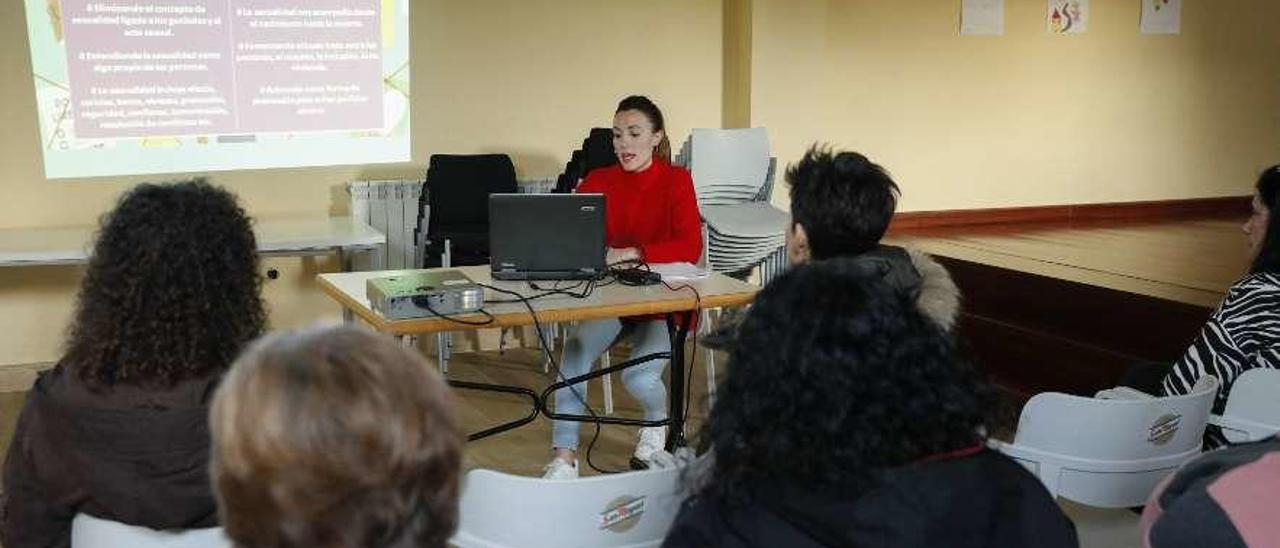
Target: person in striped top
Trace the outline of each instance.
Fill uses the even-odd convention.
[[[1161,391],[1166,395],[1187,394],[1201,376],[1211,375],[1218,379],[1220,388],[1213,407],[1215,413],[1221,413],[1232,384],[1243,371],[1257,367],[1280,368],[1280,215],[1272,216],[1272,211],[1280,200],[1280,164],[1263,171],[1257,180],[1252,214],[1243,227],[1255,256],[1248,274],[1230,288],[1224,300],[1213,313],[1199,335],[1162,381]],[[1226,445],[1220,432],[1213,427],[1205,436],[1206,449]]]

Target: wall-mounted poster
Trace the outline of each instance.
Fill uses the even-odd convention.
[[[961,18],[961,35],[1003,35],[1004,29],[1004,0],[963,0]]]
[[[1140,26],[1142,34],[1179,34],[1181,23],[1181,0],[1142,0],[1142,13]]]
[[[1089,0],[1048,0],[1047,21],[1047,30],[1052,34],[1081,34],[1087,31],[1089,15]]]

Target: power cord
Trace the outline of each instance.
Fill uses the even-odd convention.
[[[535,331],[537,332],[540,346],[549,362],[556,378],[562,383],[567,381],[545,338],[541,322],[536,311],[531,304],[534,299],[556,294],[563,294],[556,291],[549,291],[537,289],[535,285],[530,283],[531,289],[544,292],[532,297],[526,296],[514,291],[485,284],[477,284],[482,287],[500,293],[513,296],[515,299],[490,301],[485,302],[520,302],[525,306],[533,320]],[[566,386],[584,407],[593,420],[594,432],[585,452],[584,457],[589,467],[601,474],[612,474],[622,472],[621,470],[606,470],[596,465],[592,459],[592,452],[601,432],[601,425],[598,414],[574,384]],[[589,290],[594,290],[594,284],[589,282],[583,293],[578,294],[568,293],[577,299],[591,296]]]
[[[628,286],[661,284],[675,293],[687,289],[693,292],[696,305],[690,316],[690,324],[701,320],[702,302],[700,293],[692,285],[686,284],[673,285],[665,281],[643,261],[634,260],[612,265],[607,273],[612,279],[602,283],[600,278],[577,282],[571,287],[561,288],[558,281],[552,288],[539,287],[535,282],[528,282],[529,288],[539,293],[527,296],[515,291],[486,284],[476,284],[484,288],[514,298],[508,299],[487,299],[485,304],[495,304],[519,302],[525,306],[533,321],[540,345],[557,379],[561,382],[567,381],[547,342],[541,321],[531,301],[554,295],[583,299],[590,297],[596,288],[606,286],[616,282]],[[628,470],[606,470],[596,465],[591,457],[601,432],[601,425],[598,414],[575,385],[566,386],[592,417],[595,428],[584,455],[589,467],[601,474],[614,474]],[[474,312],[484,316],[483,320],[467,320],[455,317],[461,314],[444,314],[435,310],[426,298],[415,298],[414,303],[424,308],[435,317],[467,326],[486,326],[495,323],[495,317],[482,307]],[[692,351],[685,360],[684,403],[682,422],[687,422],[691,400],[692,370],[696,362],[698,331],[693,328]],[[619,266],[630,263],[629,268]]]
[[[493,324],[495,320],[491,313],[482,308],[472,311],[454,314],[446,314],[438,312],[431,304],[429,297],[413,297],[412,302],[417,306],[424,308],[435,317],[459,324],[469,326],[485,326]],[[468,315],[478,313],[484,316],[486,319],[477,321],[460,319],[454,316]],[[419,286],[418,290],[426,290],[427,288]]]
[[[673,285],[662,279],[660,275],[652,270],[648,264],[643,259],[630,259],[610,265],[610,271],[618,282],[623,285],[640,286],[661,284],[671,291],[676,292],[687,289],[691,291],[695,298],[695,306],[690,317],[690,323],[695,323],[701,321],[702,306],[702,299],[700,294],[694,286],[687,283]],[[690,412],[692,371],[696,362],[698,334],[698,330],[693,328],[692,341],[692,349],[685,361],[685,375],[684,384],[685,390],[682,423],[686,423]]]

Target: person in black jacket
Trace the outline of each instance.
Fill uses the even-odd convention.
[[[6,548],[69,547],[72,520],[77,513],[155,529],[205,528],[217,525],[216,506],[208,476],[209,446],[208,405],[218,381],[243,347],[263,331],[266,315],[261,301],[256,244],[249,220],[231,193],[200,181],[163,185],[143,184],[126,193],[104,221],[83,279],[64,355],[53,369],[41,373],[26,399],[4,466],[4,494],[0,504],[0,540]]]
[[[710,464],[701,476],[691,475],[693,494],[684,504],[663,546],[747,546],[1062,547],[1078,545],[1074,528],[1035,477],[1012,460],[986,448],[985,435],[993,393],[958,354],[949,336],[915,307],[910,296],[886,282],[876,265],[854,258],[833,258],[799,266],[763,288],[742,324],[729,356],[733,371],[722,386],[702,438],[703,449],[712,451]]]

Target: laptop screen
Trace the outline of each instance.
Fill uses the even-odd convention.
[[[493,279],[521,280],[586,279],[599,276],[605,269],[605,200],[603,194],[491,194],[489,206],[491,269]]]

